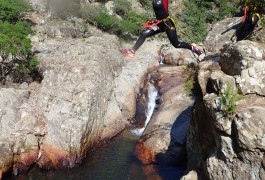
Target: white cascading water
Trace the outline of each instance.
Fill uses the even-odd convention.
[[[145,123],[143,128],[139,128],[135,129],[132,130],[132,133],[137,136],[141,136],[146,127],[150,120],[156,105],[156,100],[158,93],[157,89],[155,87],[151,82],[148,89],[148,106],[146,112],[146,118]]]
[[[164,57],[162,51],[160,54],[160,60],[159,64],[161,65],[165,64],[163,62]]]

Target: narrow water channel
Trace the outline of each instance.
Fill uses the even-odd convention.
[[[155,179],[176,180],[180,179],[185,169],[176,167],[166,167],[160,166],[155,164],[151,165],[153,170],[153,174],[149,174],[147,178],[143,172],[144,168],[141,162],[137,157],[135,151],[136,143],[142,133],[150,120],[156,104],[156,99],[158,94],[157,91],[153,85],[150,85],[148,91],[148,103],[146,113],[146,121],[143,128],[130,130],[130,129],[125,130],[122,134],[116,137],[106,144],[103,144],[99,147],[93,152],[91,152],[81,165],[75,168],[67,170],[41,170],[36,167],[32,168],[27,174],[23,174],[15,177],[13,175],[7,178],[10,179],[40,179],[47,180],[45,179],[63,180],[67,179],[80,180],[86,179],[87,180],[136,180]]]

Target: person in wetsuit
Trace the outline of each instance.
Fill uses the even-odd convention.
[[[246,28],[249,34],[250,33],[251,33],[258,24],[258,23],[260,19],[260,15],[257,13],[252,14],[252,12],[249,6],[246,6],[244,12],[244,17],[242,23],[243,26],[246,26]]]
[[[252,33],[255,28],[256,27],[257,27],[260,20],[260,16],[259,13],[252,13],[254,9],[255,12],[255,7],[253,8],[252,6],[252,8],[248,5],[247,5],[244,10],[244,15],[241,26],[236,32],[237,40],[238,41],[244,40],[246,38]]]
[[[134,45],[131,49],[126,49],[122,48],[121,50],[123,54],[127,55],[129,57],[133,58],[135,57],[135,53],[144,42],[146,38],[162,32],[166,32],[171,44],[176,48],[185,48],[190,50],[194,52],[199,56],[202,54],[202,51],[200,50],[195,46],[188,43],[179,41],[176,32],[176,28],[174,20],[169,17],[168,8],[168,0],[153,0],[153,7],[155,14],[156,18],[153,19],[151,23],[155,24],[155,26],[152,26],[144,28],[140,36]]]

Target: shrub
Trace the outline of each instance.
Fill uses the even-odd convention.
[[[222,0],[218,2],[214,5],[218,8],[218,11],[208,11],[206,14],[206,22],[212,23],[223,19],[228,17],[238,12],[237,8],[235,7],[235,3],[231,3],[226,0]]]
[[[184,7],[183,12],[182,16],[186,24],[184,27],[185,31],[185,35],[183,40],[189,42],[203,42],[207,34],[205,18],[206,16],[204,12],[205,11],[201,11],[196,3],[191,0],[185,0],[183,1],[185,8]]]
[[[32,9],[32,7],[27,4],[24,0],[1,0],[0,3],[0,21],[6,21],[13,24],[19,21],[19,20],[22,16],[23,18],[24,12],[31,11]]]
[[[183,72],[184,80],[184,89],[187,94],[192,95],[199,95],[199,91],[200,87],[198,90],[197,86],[198,86],[196,79],[198,71],[198,69],[194,64],[190,64],[186,66],[185,67]]]
[[[18,23],[15,25],[10,24],[6,22],[0,22],[0,55],[2,59],[0,62],[0,79],[3,84],[5,83],[5,79],[8,74],[12,71],[19,65],[23,63],[27,64],[30,62],[32,54],[31,51],[31,43],[30,39],[27,38],[28,33],[33,31],[27,27],[24,23]]]
[[[139,14],[134,11],[130,11],[128,14],[128,16],[123,20],[121,22],[122,31],[124,31],[130,33],[134,35],[138,35],[139,33],[139,31],[148,18],[145,14]]]
[[[231,84],[227,84],[227,86],[224,93],[219,92],[219,99],[222,106],[222,109],[229,115],[234,114],[236,109],[236,101],[240,100],[241,98],[242,100],[242,95],[240,95],[238,94],[238,90],[237,90],[234,92],[232,88]]]
[[[29,24],[25,22],[19,22],[15,24],[11,24],[7,22],[4,22],[0,21],[0,33],[3,34],[7,34],[13,32],[17,32],[21,35],[23,36],[27,36],[29,34],[34,34],[34,33]]]
[[[0,83],[5,84],[7,76],[11,74],[17,74],[14,72],[18,72],[22,75],[26,74],[35,76],[35,72],[33,73],[36,69],[38,65],[38,61],[32,54],[31,48],[32,48],[31,42],[27,35],[34,34],[29,24],[24,22],[20,22],[19,19],[25,10],[32,9],[27,5],[26,5],[24,1],[18,0],[12,0],[8,1],[4,0],[0,2],[0,19],[1,17],[0,24]],[[21,79],[22,82],[24,77],[19,77],[16,79]],[[22,10],[20,7],[27,8]],[[5,4],[9,1],[9,5]]]
[[[239,5],[242,5],[244,8],[244,6],[249,5],[251,9],[264,14],[265,12],[265,5],[264,0],[235,0],[235,1],[239,7]]]
[[[109,31],[113,31],[114,28],[117,29],[117,27],[119,24],[119,19],[117,17],[107,14],[109,13],[104,12],[100,12],[98,16],[95,17],[95,19],[98,25],[101,29]]]
[[[114,0],[114,12],[122,17],[123,17],[127,16],[130,11],[131,11],[131,7],[132,3],[127,0]]]
[[[152,10],[153,9],[152,5],[153,7],[152,2],[153,1],[147,0],[143,0],[139,1],[142,6],[148,11],[148,10]]]
[[[182,17],[185,23],[184,28],[185,33],[184,38],[185,41],[192,42],[203,42],[207,34],[206,25],[206,23],[212,23],[220,20],[230,16],[236,12],[235,4],[234,1],[222,0],[217,1],[211,0],[203,1],[205,0],[183,0],[184,6]]]

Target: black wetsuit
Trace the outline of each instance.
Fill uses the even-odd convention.
[[[252,14],[250,10],[248,12],[247,10],[246,21],[244,25],[246,25],[246,30],[247,28],[248,33],[251,33],[257,25],[259,20],[258,16],[256,15],[255,14],[253,20],[252,18]]]
[[[185,42],[182,42],[178,41],[178,39],[175,28],[176,28],[174,23],[173,23],[171,19],[169,19],[164,22],[161,23],[154,27],[145,29],[142,32],[136,43],[133,47],[132,49],[135,51],[137,51],[139,47],[143,44],[146,38],[165,31],[172,45],[176,48],[184,48],[192,50],[192,49],[191,45]],[[168,0],[153,0],[153,8],[157,19],[160,20],[166,19],[169,16],[168,11]]]
[[[236,32],[237,40],[238,41],[244,40],[246,38],[253,32],[254,28],[258,25],[259,18],[256,13],[253,18],[252,20],[253,15],[251,11],[247,6],[245,9],[244,16],[243,20],[242,25]]]

